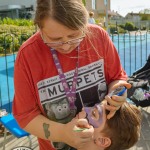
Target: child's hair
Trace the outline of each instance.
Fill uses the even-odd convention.
[[[140,133],[141,125],[141,111],[135,106],[126,102],[121,107],[115,114],[112,118],[106,121],[106,125],[102,132],[108,137],[110,138],[112,143],[111,143],[110,147],[109,147],[104,150],[123,150],[127,149],[131,147],[138,141]]]
[[[92,17],[94,16],[94,12],[89,12],[89,16]]]
[[[42,22],[44,19],[51,18],[60,23],[73,30],[83,29],[86,28],[86,25],[88,21],[88,13],[81,0],[37,0],[37,4],[35,16],[34,23],[40,28],[42,28]]]

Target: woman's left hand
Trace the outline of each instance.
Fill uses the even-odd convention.
[[[127,91],[125,91],[125,93],[121,96],[113,95],[111,98],[109,95],[105,96],[105,101],[107,101],[106,109],[110,111],[111,112],[107,115],[107,119],[109,119],[113,117],[115,113],[126,100],[127,96]],[[109,87],[109,92],[111,92],[111,91],[116,89],[116,88],[120,86],[124,86],[128,89],[131,88],[131,84],[127,83],[126,81],[118,80],[120,81],[115,81],[110,84]],[[109,102],[109,106],[108,104]]]

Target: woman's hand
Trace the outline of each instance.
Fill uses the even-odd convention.
[[[114,95],[111,97],[107,95],[106,97],[105,95],[105,102],[106,100],[108,104],[109,102],[109,106],[107,103],[106,108],[106,109],[110,111],[111,112],[107,115],[107,119],[109,119],[113,117],[115,113],[126,100],[127,96],[127,91],[125,91],[125,93],[121,96]],[[119,80],[115,81],[113,81],[109,86],[109,93],[114,90],[118,87],[121,86],[125,86],[127,89],[131,88],[131,84],[130,84],[125,81]]]
[[[86,143],[92,140],[92,139],[94,132],[94,128],[87,123],[89,122],[85,119],[73,119],[72,121],[66,124],[64,124],[64,132],[62,136],[63,142],[77,149],[82,149],[80,148],[85,147]],[[87,129],[79,131],[74,130],[78,127],[80,127],[87,128]]]

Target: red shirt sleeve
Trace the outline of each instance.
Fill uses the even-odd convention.
[[[24,58],[23,54],[20,52],[17,57],[15,65],[14,77],[15,93],[14,99],[13,102],[13,112],[14,116],[21,127],[23,128],[35,117],[39,114],[41,113],[41,112],[38,105],[38,101],[37,99],[35,87],[30,74],[30,70],[29,70]]]

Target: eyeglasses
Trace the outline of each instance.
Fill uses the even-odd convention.
[[[76,44],[80,44],[80,43],[84,38],[86,36],[82,36],[78,38],[70,40],[66,42],[48,42],[50,43],[46,42],[45,41],[42,34],[41,35],[43,40],[46,45],[50,47],[57,47],[61,46],[65,44],[73,45]]]

